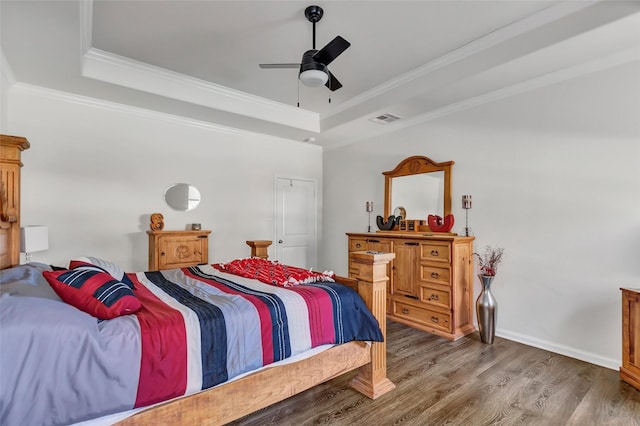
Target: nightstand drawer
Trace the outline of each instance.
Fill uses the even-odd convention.
[[[450,330],[451,319],[449,314],[444,313],[407,304],[398,301],[394,301],[393,314],[397,316],[406,318],[429,327],[449,332]]]
[[[166,241],[161,247],[159,259],[159,269],[170,269],[182,267],[185,265],[192,265],[208,262],[204,255],[204,245],[208,243],[207,239],[191,238],[187,239],[171,239]]]
[[[208,263],[208,248],[209,242],[208,235],[212,232],[208,230],[188,231],[147,231],[149,238],[149,271],[180,268],[206,263]]]

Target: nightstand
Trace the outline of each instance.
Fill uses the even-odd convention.
[[[147,231],[149,238],[149,270],[157,270],[181,268],[195,265],[208,263],[208,236],[211,232],[211,230],[186,231]]]
[[[249,240],[245,243],[251,247],[251,257],[257,257],[265,259],[268,259],[268,248],[273,242],[269,240]]]

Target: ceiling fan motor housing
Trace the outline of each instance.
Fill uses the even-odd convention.
[[[315,60],[314,55],[318,52],[314,48],[305,52],[303,56],[300,68],[300,78],[304,84],[311,87],[315,87],[323,85],[327,82],[328,78],[327,66]]]

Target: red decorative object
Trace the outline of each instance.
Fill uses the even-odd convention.
[[[431,231],[436,232],[449,232],[452,228],[454,224],[454,216],[451,214],[443,218],[439,216],[435,215],[428,215],[428,225]]]

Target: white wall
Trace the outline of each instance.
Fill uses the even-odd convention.
[[[8,124],[8,95],[10,87],[15,83],[15,78],[12,70],[1,48],[0,49],[0,133],[5,134],[9,133],[5,130]]]
[[[33,260],[66,266],[71,257],[83,255],[101,257],[117,263],[129,271],[147,270],[149,214],[160,211],[165,217],[165,229],[186,229],[194,221],[213,231],[210,240],[210,261],[215,262],[248,256],[251,250],[244,242],[251,239],[272,239],[274,231],[275,176],[316,180],[321,195],[322,153],[320,147],[246,132],[225,131],[167,116],[18,84],[9,93],[9,132],[13,134],[27,137],[32,147],[23,153],[22,188],[22,224],[45,224],[49,226],[50,250],[33,254]],[[163,201],[163,191],[177,181],[193,184],[202,192],[202,203],[191,212],[174,212]]]
[[[364,206],[366,200],[374,200],[374,216],[383,212],[384,180],[381,172],[393,169],[401,159],[413,155],[425,155],[438,162],[453,160],[453,205],[456,222],[454,232],[463,233],[464,213],[461,207],[461,194],[473,194],[469,223],[475,234],[477,252],[488,244],[505,247],[504,261],[492,288],[499,305],[497,334],[612,368],[618,368],[621,361],[621,304],[620,287],[640,287],[640,64],[636,62],[522,94],[339,149],[325,151],[324,157],[324,250],[320,261],[343,274],[347,274],[347,232],[365,231],[367,218]],[[474,293],[479,294],[479,282]]]

